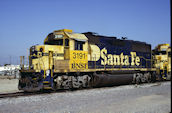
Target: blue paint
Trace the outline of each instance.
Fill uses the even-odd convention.
[[[144,52],[136,51],[132,49],[133,44],[135,44],[143,46],[147,46],[147,47],[151,45],[149,45],[143,42],[134,41],[130,40],[124,40],[116,39],[112,37],[108,38],[104,37],[101,38],[100,39],[100,44],[96,45],[100,48],[101,51],[104,48],[108,49],[107,50],[107,54],[118,55],[120,55],[122,53],[125,55],[131,56],[131,53],[129,52],[136,52],[136,55],[139,56],[140,60],[140,65],[138,66],[134,65],[136,66],[131,66],[131,64],[127,66],[121,66],[117,65],[111,66],[113,65],[107,65],[107,63],[104,67],[104,65],[101,65],[101,62],[102,58],[100,58],[97,62],[93,61],[89,61],[88,64],[88,68],[90,69],[95,68],[93,69],[98,68],[96,69],[106,68],[134,68],[132,67],[137,68],[151,68],[151,46],[150,49],[150,50],[147,51],[149,52]],[[131,63],[131,57],[129,57],[129,63]],[[146,49],[144,48],[143,48],[141,49]],[[147,61],[145,60],[146,58],[147,60]]]

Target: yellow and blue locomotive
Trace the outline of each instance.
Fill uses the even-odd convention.
[[[171,48],[169,44],[159,44],[158,47],[157,45],[153,51],[154,59],[154,63],[156,70],[157,75],[159,75],[157,78],[161,80],[171,80]]]
[[[115,37],[102,36],[92,32],[79,33],[75,33],[71,30],[67,29],[63,29],[61,30],[57,30],[51,33],[46,37],[44,41],[44,45],[35,45],[30,48],[29,65],[29,69],[22,68],[20,71],[19,88],[20,90],[29,91],[38,91],[44,89],[50,89],[54,90],[63,89],[82,88],[91,87],[110,86],[124,84],[136,83],[145,82],[149,82],[156,79],[156,68],[153,68],[153,60],[151,48],[151,45],[144,42],[122,39],[118,39]]]

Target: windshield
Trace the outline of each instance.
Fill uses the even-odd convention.
[[[166,51],[156,51],[155,54],[158,55],[166,55]]]
[[[61,34],[59,34],[53,35],[55,34],[51,33],[47,36],[47,40],[43,43],[45,44],[52,45],[63,45],[63,37],[65,37]]]
[[[168,52],[168,56],[171,57],[171,52]]]

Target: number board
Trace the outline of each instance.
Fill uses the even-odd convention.
[[[88,69],[88,52],[84,51],[80,51],[74,50],[76,51],[70,51],[70,62],[69,66],[70,64],[70,69],[77,69],[75,70],[82,69]]]

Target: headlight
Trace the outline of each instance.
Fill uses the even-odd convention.
[[[49,76],[50,72],[50,70],[47,70],[46,72],[46,76]]]

